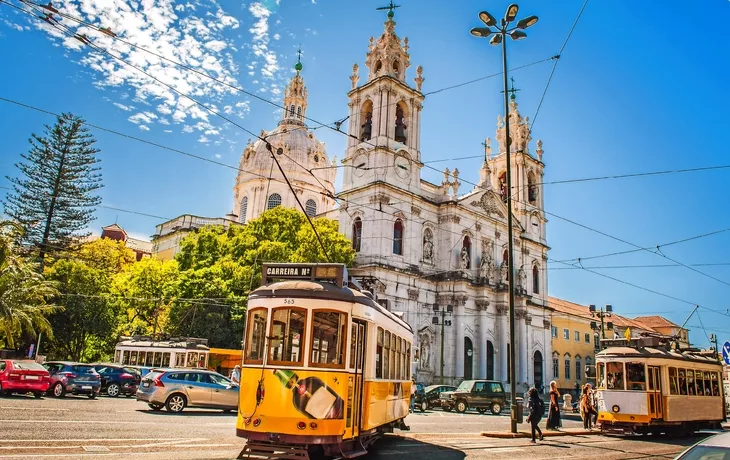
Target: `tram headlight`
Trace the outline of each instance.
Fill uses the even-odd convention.
[[[253,425],[254,427],[258,427],[260,424],[262,419],[258,418],[253,421]]]
[[[617,405],[613,405],[612,407],[612,411],[615,413],[619,413],[620,411],[620,407]]]
[[[306,427],[307,426],[305,422],[301,421],[297,423],[297,428],[301,430],[304,430]]]
[[[315,422],[310,422],[310,427],[312,430],[316,430],[318,427],[317,423]]]

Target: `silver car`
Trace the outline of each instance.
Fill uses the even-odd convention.
[[[675,458],[675,460],[726,460],[730,459],[730,432],[724,432],[710,437],[701,441],[688,449]]]
[[[221,409],[225,412],[237,410],[239,399],[239,387],[233,383],[227,378],[217,373],[205,370],[189,369],[154,369],[141,380],[136,395],[136,400],[147,402],[150,408],[154,410],[161,410],[163,406],[170,412],[180,412],[186,407],[193,407]]]

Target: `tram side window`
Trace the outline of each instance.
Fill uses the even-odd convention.
[[[597,363],[596,368],[597,373],[596,377],[596,381],[599,382],[598,387],[601,388],[606,388],[605,369],[605,364],[603,363]]]
[[[669,372],[670,394],[673,395],[679,395],[678,384],[677,369],[674,367],[670,367],[668,368]]]
[[[609,362],[606,366],[608,389],[623,390],[625,389],[624,384],[624,364],[620,362]]]
[[[701,371],[695,371],[695,379],[697,391],[697,396],[703,396],[706,394],[705,391],[705,385],[704,381],[703,372]]]
[[[385,330],[383,344],[384,342],[383,351],[383,379],[389,379],[390,377],[389,367],[390,361],[390,340],[391,336],[390,332],[386,331]]]
[[[377,333],[376,360],[375,378],[382,378],[383,354],[383,350],[384,330],[378,326]]]
[[[351,326],[351,331],[350,354],[350,361],[349,365],[350,369],[355,369],[356,358],[357,334],[357,325],[353,323]]]
[[[720,396],[720,393],[718,379],[718,373],[714,372],[711,372],[712,390],[712,396]]]
[[[406,370],[407,372],[406,379],[410,379],[411,377],[411,370],[412,364],[411,366],[412,361],[411,354],[411,344],[410,342],[406,342]]]
[[[269,349],[269,360],[273,363],[301,363],[303,358],[301,347],[304,342],[304,335],[306,320],[306,310],[295,308],[282,307],[284,308],[273,308]]]
[[[397,339],[397,358],[398,356],[397,363],[397,372],[396,377],[398,380],[402,380],[404,372],[403,365],[402,341],[403,340],[399,336]]]
[[[646,391],[646,380],[645,363],[627,363],[626,368],[628,380],[628,389],[636,391]]]
[[[688,369],[687,371],[686,369],[687,381],[688,392],[687,394],[691,396],[695,396],[696,395],[696,391],[694,377],[694,371],[690,369]]]
[[[678,369],[678,376],[679,394],[682,395],[686,395],[688,394],[687,383],[686,370],[684,369]]]
[[[252,309],[248,315],[248,321],[245,345],[246,350],[245,361],[248,363],[257,363],[263,362],[266,331],[266,327],[268,312],[266,309]],[[185,365],[184,361],[185,355],[181,353],[176,353],[176,367],[182,367]]]
[[[328,311],[314,311],[312,323],[312,347],[311,364],[316,367],[344,367],[344,339],[347,321],[347,313]]]

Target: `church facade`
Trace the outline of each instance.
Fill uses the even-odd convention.
[[[508,382],[515,377],[519,391],[549,382],[548,359],[552,356],[549,306],[547,302],[547,250],[542,189],[543,170],[541,141],[532,155],[529,122],[520,115],[516,99],[512,99],[508,119],[497,117],[496,146],[486,139],[479,184],[471,188],[462,187],[457,169],[446,169],[439,185],[422,179],[420,128],[423,109],[423,69],[419,65],[412,85],[405,79],[410,63],[408,38],[401,40],[395,33],[396,24],[391,12],[378,39],[371,37],[362,73],[356,63],[350,76],[348,142],[342,164],[343,184],[334,201],[335,164],[303,122],[308,101],[300,64],[286,91],[283,118],[275,130],[261,133],[271,144],[308,213],[338,219],[341,232],[351,239],[358,256],[350,272],[390,310],[403,315],[415,332],[416,379],[425,383],[457,383],[464,379],[485,378]],[[234,191],[234,212],[242,223],[277,205],[299,207],[285,183],[266,179],[282,179],[264,142],[259,140],[246,146]],[[516,350],[509,350],[508,296],[507,277],[515,276],[516,296]],[[507,270],[507,199],[513,195],[514,273]],[[512,191],[506,190],[505,123],[510,123]],[[507,363],[511,352],[517,353],[515,376],[510,375]]]

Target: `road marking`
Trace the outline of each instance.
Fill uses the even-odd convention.
[[[0,406],[0,409],[9,410],[19,410],[26,411],[30,410],[45,411],[43,412],[50,411],[70,411],[70,409],[60,408],[53,408],[27,407],[5,406]]]

